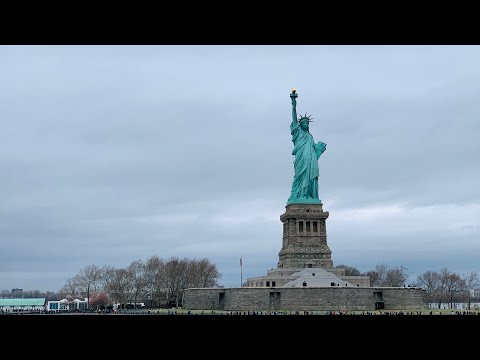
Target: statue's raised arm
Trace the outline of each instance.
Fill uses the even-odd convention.
[[[292,89],[292,94],[291,92],[290,96],[292,103],[292,125],[297,123],[298,119],[297,121],[296,103],[296,99],[298,96],[297,92],[296,94],[296,88]]]

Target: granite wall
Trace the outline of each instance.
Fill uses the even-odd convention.
[[[380,306],[387,310],[420,310],[425,308],[423,299],[424,289],[410,287],[403,288],[369,287],[332,287],[282,288],[195,288],[186,290],[184,301],[184,308],[194,310],[284,310],[288,311],[305,310],[373,310]]]

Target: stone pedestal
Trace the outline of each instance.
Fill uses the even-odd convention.
[[[283,224],[283,245],[279,255],[278,268],[316,268],[333,269],[333,262],[331,258],[331,251],[327,244],[326,221],[330,213],[323,211],[322,204],[288,204],[286,207],[286,212],[279,217]]]

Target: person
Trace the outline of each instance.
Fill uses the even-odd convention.
[[[326,149],[326,144],[320,141],[316,144],[313,137],[309,131],[309,124],[312,118],[306,114],[297,119],[296,104],[296,100],[297,96],[295,88],[290,95],[292,102],[292,122],[290,126],[292,138],[294,145],[292,153],[295,157],[294,164],[294,168],[295,172],[292,185],[291,194],[288,200],[287,204],[296,203],[306,203],[321,204],[318,194],[318,180],[319,174],[318,159]]]

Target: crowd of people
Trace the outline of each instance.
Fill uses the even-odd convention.
[[[333,310],[329,311],[254,311],[250,310],[246,311],[241,311],[197,310],[196,311],[180,309],[152,310],[136,309],[108,311],[104,310],[93,311],[58,312],[58,313],[42,311],[38,309],[32,310],[19,310],[11,311],[0,309],[0,315],[20,315],[43,314],[93,314],[134,315],[291,315],[295,316],[306,315],[328,315],[332,316],[341,315],[407,315],[411,316],[414,315],[480,315],[480,310],[454,310],[450,311],[418,310],[413,311],[393,310],[361,311]]]

